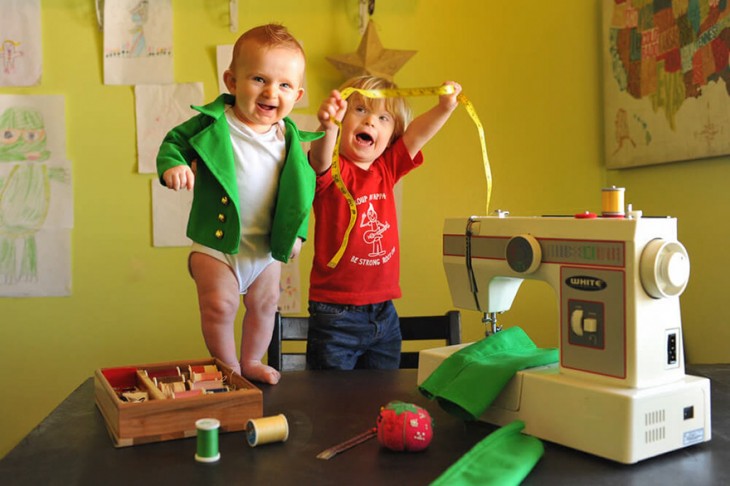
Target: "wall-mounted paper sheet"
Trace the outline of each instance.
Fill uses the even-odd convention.
[[[204,97],[203,88],[203,83],[187,83],[183,84],[155,85],[135,85],[135,94],[138,154],[138,172],[143,173],[156,173],[156,157],[161,143],[168,131],[198,113],[189,105],[202,105]]]
[[[278,304],[279,311],[283,313],[298,313],[301,309],[301,286],[299,266],[299,258],[291,260],[286,264],[282,264],[280,283],[280,298]]]
[[[40,10],[40,0],[0,0],[0,86],[28,86],[37,85],[41,82],[42,66],[41,21]]]
[[[223,73],[229,68],[231,61],[233,49],[233,44],[229,45],[218,45],[216,49],[216,61],[218,77],[219,93],[229,93],[223,79]]]
[[[64,98],[59,96],[0,95],[0,133],[4,137],[0,148],[0,296],[54,296],[69,295],[71,290],[71,270],[70,229],[73,225],[73,199],[71,165],[66,158]]]
[[[165,84],[174,82],[173,64],[172,9],[170,0],[117,0],[104,2],[104,84],[122,85],[143,84]]]
[[[186,235],[187,224],[192,203],[193,191],[184,190],[174,191],[162,186],[157,178],[151,180],[152,191],[153,223],[153,247],[179,247],[190,246],[192,242]]]

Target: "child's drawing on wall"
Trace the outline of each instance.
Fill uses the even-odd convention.
[[[45,127],[41,113],[34,109],[19,107],[9,107],[0,116],[0,131],[2,138],[0,146],[0,161],[42,161],[48,159],[50,154],[46,147],[46,140]]]
[[[66,132],[63,123],[63,98],[55,96],[0,96],[0,296],[15,296],[69,295],[70,291],[70,229],[72,225],[71,186],[70,167],[65,158],[65,143],[54,134]],[[50,113],[50,123],[45,120],[44,111]]]
[[[132,57],[139,57],[143,55],[146,48],[146,43],[144,29],[146,23],[149,17],[149,4],[148,0],[142,0],[133,7],[130,12],[131,16],[131,20],[134,26],[131,30],[133,36],[132,39],[130,53]]]
[[[2,62],[3,72],[6,74],[11,74],[16,72],[15,64],[15,58],[20,56],[24,53],[19,49],[20,43],[6,38],[2,43]]]
[[[41,42],[40,0],[0,0],[0,86],[28,86],[40,84],[42,55]]]
[[[170,0],[118,0],[114,2],[104,2],[104,76],[105,84],[164,84],[173,82],[172,45],[172,9]]]

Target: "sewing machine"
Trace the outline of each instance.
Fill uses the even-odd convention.
[[[676,219],[640,217],[613,218],[563,217],[511,217],[505,212],[497,216],[446,219],[443,234],[443,260],[454,306],[484,312],[484,322],[491,326],[487,333],[498,332],[497,315],[509,310],[524,278],[544,281],[554,289],[559,306],[559,335],[560,361],[556,365],[519,371],[480,419],[501,426],[519,418],[526,423],[524,433],[623,463],[631,463],[711,439],[709,379],[685,375],[679,298],[689,279],[689,259],[685,248],[676,239]],[[419,384],[449,355],[465,345],[459,345],[420,352]]]

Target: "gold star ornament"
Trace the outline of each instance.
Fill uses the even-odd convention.
[[[387,49],[383,47],[378,36],[374,22],[370,20],[356,52],[328,57],[327,60],[331,63],[347,78],[363,75],[374,75],[392,81],[394,74],[418,51]]]

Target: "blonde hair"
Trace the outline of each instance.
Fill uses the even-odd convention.
[[[301,45],[291,33],[282,24],[270,23],[252,28],[241,35],[237,40],[233,49],[231,62],[229,69],[233,70],[236,61],[244,44],[251,42],[255,44],[259,47],[268,48],[278,47],[291,49],[297,51],[305,60],[305,54]]]
[[[382,99],[383,100],[386,111],[392,115],[394,119],[394,129],[390,140],[389,145],[398,138],[402,136],[411,120],[411,110],[403,97],[389,97]],[[366,75],[352,78],[346,81],[339,89],[341,91],[348,87],[366,90],[389,89],[397,89],[397,85],[389,80],[374,76]],[[366,108],[371,109],[378,99],[369,98],[357,93],[353,93],[348,99],[348,101],[358,101],[365,105]]]

